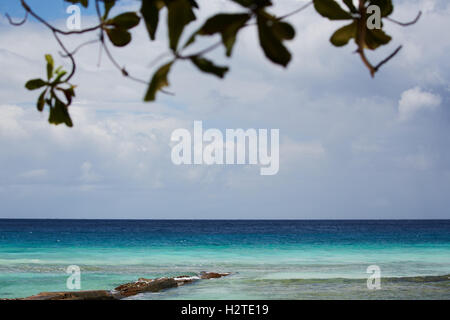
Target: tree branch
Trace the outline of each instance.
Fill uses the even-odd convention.
[[[415,19],[409,22],[403,23],[395,20],[391,18],[387,17],[385,18],[389,21],[392,22],[401,26],[409,26],[414,24],[417,23],[420,18],[422,14],[422,11],[419,11],[419,12]]]
[[[377,65],[374,67],[374,71],[377,72],[382,65],[383,65],[392,59],[402,48],[402,46],[399,46],[393,53],[383,60]]]
[[[24,24],[27,20],[28,18],[28,14],[29,14],[27,10],[25,13],[24,19],[19,22],[14,22],[8,13],[5,14],[6,18],[7,18],[9,23],[12,25],[16,26],[20,26]]]
[[[303,6],[289,13],[277,18],[277,20],[281,21],[302,11],[307,8],[314,3],[311,1],[309,2]]]
[[[26,0],[21,0],[21,4],[22,6],[26,11],[28,15],[28,13],[40,22],[46,26],[50,29],[55,33],[58,33],[64,35],[81,34],[93,31],[99,29],[103,27],[102,23],[96,26],[80,30],[66,31],[61,30],[53,26],[34,12],[25,1]]]

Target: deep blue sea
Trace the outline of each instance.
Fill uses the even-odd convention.
[[[183,275],[195,275],[202,271],[232,272],[231,276],[219,279],[202,280],[190,285],[157,293],[140,294],[131,299],[428,299],[450,299],[450,220],[378,221],[341,220],[337,221],[269,220],[98,220],[0,220],[0,298],[24,297],[44,291],[66,291],[66,267],[77,264],[81,270],[81,290],[112,289],[119,285],[143,277],[148,278]],[[372,290],[367,289],[367,267],[377,265],[381,273],[381,289]]]

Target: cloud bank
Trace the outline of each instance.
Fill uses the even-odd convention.
[[[396,41],[371,58],[376,60],[391,52],[398,44],[404,44],[404,50],[372,80],[350,47],[334,49],[327,40],[339,24],[321,18],[311,10],[291,19],[297,30],[297,39],[288,45],[295,58],[287,70],[269,64],[258,47],[256,31],[249,28],[240,34],[233,59],[227,62],[220,50],[212,55],[222,63],[229,63],[232,71],[224,81],[200,74],[187,64],[176,64],[170,79],[175,96],[160,96],[156,104],[141,103],[145,87],[122,78],[105,58],[98,67],[98,48],[95,44],[79,52],[79,71],[73,83],[78,84],[77,99],[71,111],[75,125],[73,129],[51,126],[46,122],[47,112],[39,113],[34,106],[35,94],[26,91],[23,86],[28,79],[44,75],[43,55],[50,52],[57,56],[57,47],[47,30],[32,22],[18,28],[9,27],[4,19],[0,21],[0,124],[0,187],[1,217],[82,218],[307,218],[311,219],[370,218],[449,218],[450,164],[449,60],[450,38],[441,36],[439,42],[429,35],[450,28],[448,1],[397,1],[394,17],[407,21],[421,9],[425,12],[419,24],[407,29],[394,25],[386,26]],[[170,134],[177,128],[192,128],[194,120],[202,120],[206,128],[255,128],[280,129],[280,172],[274,177],[260,176],[258,166],[174,166],[170,158]],[[135,40],[130,48],[113,50],[117,58],[137,77],[149,79],[155,68],[149,65],[166,47],[163,27],[160,31],[161,41],[150,43],[142,25],[133,35]],[[232,11],[223,1],[200,1],[209,13],[222,8]],[[299,1],[287,0],[278,7],[281,14],[299,6]],[[90,17],[84,17],[82,23],[90,23]],[[56,23],[64,25],[63,15]],[[69,44],[74,47],[85,38]],[[57,58],[58,64],[66,64],[63,59]]]

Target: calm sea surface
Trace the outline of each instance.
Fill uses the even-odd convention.
[[[378,221],[306,221],[254,220],[248,221],[146,220],[0,220],[0,298],[24,297],[44,291],[66,291],[66,267],[77,264],[81,269],[81,285],[83,290],[98,289],[112,289],[118,285],[144,277],[149,278],[165,276],[194,275],[201,271],[232,272],[232,276],[220,279],[200,281],[194,284],[158,293],[141,294],[132,299],[401,299],[450,299],[450,220]],[[367,290],[367,270],[369,265],[378,265],[381,271],[381,290]]]

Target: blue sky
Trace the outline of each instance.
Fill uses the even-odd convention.
[[[65,15],[67,7],[71,4],[63,1],[45,0],[28,0],[27,2],[31,8],[33,8],[39,15],[48,19],[57,19],[61,18]],[[12,0],[5,0],[0,3],[0,9],[3,14],[7,13],[13,16],[20,16],[24,14],[20,1]],[[83,13],[90,14],[94,14],[95,12],[94,7],[90,7],[87,9],[81,6],[80,7]]]
[[[404,49],[372,79],[354,52],[354,44],[337,50],[327,40],[341,22],[331,22],[318,16],[312,8],[290,19],[297,31],[297,39],[288,44],[295,58],[286,70],[270,64],[262,55],[257,43],[255,30],[249,28],[240,34],[233,59],[228,62],[220,50],[210,56],[231,67],[231,73],[222,81],[198,73],[188,64],[178,63],[170,76],[172,96],[160,96],[156,104],[142,103],[145,86],[124,80],[105,58],[98,66],[98,45],[85,47],[77,56],[79,68],[73,83],[78,84],[76,101],[71,110],[75,124],[73,129],[51,126],[46,122],[47,112],[39,114],[33,105],[37,94],[28,92],[22,87],[28,79],[44,75],[44,54],[52,52],[58,64],[67,64],[58,55],[58,48],[46,29],[32,21],[19,28],[8,25],[6,19],[0,18],[0,127],[0,204],[0,218],[189,218],[219,219],[224,218],[363,219],[450,218],[450,157],[449,62],[450,37],[437,36],[450,28],[450,4],[444,0],[395,1],[394,18],[409,21],[421,9],[424,13],[420,23],[407,29],[386,22],[387,31],[394,37],[393,43],[370,56],[376,62],[402,44]],[[202,120],[205,128],[280,128],[280,173],[275,176],[260,176],[258,166],[174,166],[170,159],[170,134],[176,128],[191,128],[194,120]],[[149,43],[142,24],[133,33],[134,41],[128,49],[114,49],[115,56],[136,76],[149,80],[153,70],[149,63],[167,48],[164,24],[160,29],[157,42]],[[30,1],[30,5],[55,24],[64,27],[66,16],[62,1]],[[199,2],[206,13],[199,16],[199,23],[216,10],[235,10],[227,1],[204,1]],[[0,14],[8,12],[19,19],[23,16],[15,0],[7,0],[0,3]],[[274,10],[279,14],[297,8],[302,1],[284,0]],[[95,25],[95,18],[85,11],[82,17],[83,26]],[[73,47],[92,36],[70,38],[66,45]],[[123,1],[124,6],[134,9],[138,1]]]

